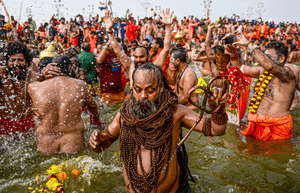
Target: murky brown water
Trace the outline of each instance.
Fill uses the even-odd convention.
[[[193,175],[196,179],[196,183],[190,182],[193,192],[214,192],[218,193],[227,192],[300,192],[300,138],[299,134],[300,122],[300,107],[298,106],[292,113],[294,126],[293,139],[273,142],[267,142],[255,140],[244,136],[239,133],[239,128],[229,124],[226,135],[219,137],[213,137],[212,142],[206,137],[197,132],[193,132],[186,142],[186,146],[189,157],[189,166]],[[54,164],[60,164],[63,170],[69,174],[69,179],[66,179],[63,186],[67,193],[76,192],[126,192],[122,174],[119,152],[119,141],[115,142],[111,147],[101,154],[94,153],[90,148],[85,149],[74,155],[43,156],[37,150],[36,139],[30,139],[24,140],[15,144],[5,137],[0,136],[1,149],[6,152],[0,153],[0,192],[15,193],[19,193],[31,192],[36,188],[45,187],[46,178],[50,176],[44,172]],[[101,107],[101,120],[110,123],[122,104],[117,104],[110,107]],[[85,138],[86,145],[88,143],[88,139],[93,129],[89,126],[87,114],[83,114],[83,118],[86,123]],[[71,172],[75,168],[79,169],[82,173],[75,179]],[[247,120],[246,115],[243,120]],[[186,128],[183,133],[187,133]]]

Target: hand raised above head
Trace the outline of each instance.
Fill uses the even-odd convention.
[[[171,25],[172,23],[172,16],[174,12],[174,10],[170,15],[170,8],[166,8],[166,11],[162,10],[163,19],[161,20],[159,17],[160,22],[161,22],[166,25]]]
[[[212,29],[215,28],[215,23],[211,23],[208,25],[208,29]]]
[[[114,26],[112,21],[111,14],[112,16],[111,11],[110,13],[109,11],[105,13],[105,18],[104,16],[105,22],[105,26],[107,30],[111,30],[113,27]]]
[[[241,40],[232,44],[235,45],[246,46],[249,42],[249,41],[243,32],[238,30],[239,31],[235,31],[234,34],[239,36],[240,39]]]

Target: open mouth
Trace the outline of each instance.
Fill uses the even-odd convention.
[[[19,69],[14,70],[15,73],[19,73],[23,70]]]

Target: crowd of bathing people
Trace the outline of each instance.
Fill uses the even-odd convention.
[[[85,147],[84,134],[84,123],[81,117],[82,112],[86,111],[90,113],[90,123],[100,128],[93,131],[89,140],[89,148],[98,153],[102,152],[119,138],[124,179],[128,192],[190,192],[188,179],[193,179],[187,166],[187,156],[184,145],[178,149],[178,143],[182,137],[182,128],[191,129],[198,118],[197,107],[190,102],[201,103],[198,93],[205,95],[210,109],[215,111],[210,115],[204,116],[194,130],[208,136],[225,135],[228,122],[239,126],[247,108],[249,110],[248,124],[241,133],[258,140],[278,140],[291,138],[292,120],[290,111],[298,105],[297,91],[300,87],[299,67],[300,51],[300,24],[257,20],[244,20],[236,16],[220,18],[215,22],[191,16],[180,19],[174,16],[170,9],[164,9],[162,15],[137,20],[127,12],[125,18],[112,18],[111,13],[107,11],[103,17],[95,16],[85,22],[82,14],[70,19],[52,17],[49,22],[42,24],[38,27],[31,16],[24,24],[7,14],[0,17],[0,135],[13,135],[30,132],[35,133],[38,151],[43,154],[74,154]],[[120,102],[124,103],[110,124],[101,123],[99,105],[112,105]],[[194,92],[189,96],[189,91],[196,86],[208,86],[202,77],[208,80],[213,77],[220,77],[210,84],[210,90]],[[253,97],[249,98],[250,89],[253,89]]]

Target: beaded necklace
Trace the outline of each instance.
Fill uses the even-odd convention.
[[[273,78],[274,76],[275,75],[271,74],[267,71],[265,71],[261,76],[259,79],[258,83],[257,83],[255,88],[255,92],[250,102],[249,107],[249,113],[253,113],[254,114],[256,113],[259,106],[262,98],[264,94],[265,90],[265,89]]]

